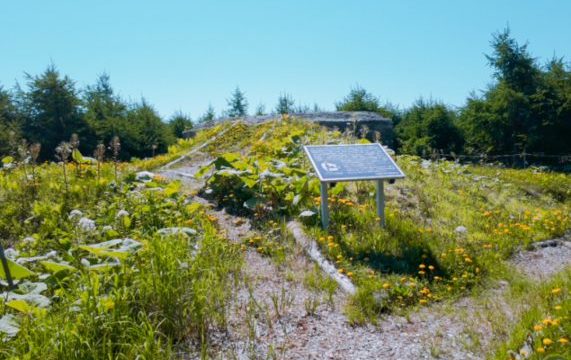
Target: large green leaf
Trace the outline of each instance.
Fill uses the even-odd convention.
[[[109,258],[124,259],[128,258],[131,254],[141,247],[140,243],[131,239],[128,238],[124,239],[117,239],[111,240],[96,244],[87,245],[79,246],[80,249],[87,251],[99,258]]]
[[[9,164],[13,162],[14,160],[15,159],[11,156],[7,156],[3,158],[2,159],[2,163],[5,164]]]
[[[10,314],[6,314],[0,318],[0,332],[5,334],[9,338],[16,336],[19,331],[20,327],[19,323],[16,320],[15,316]]]
[[[72,152],[72,158],[75,162],[79,163],[83,163],[84,161],[83,155],[81,153],[78,149],[74,149]]]
[[[69,271],[74,271],[78,270],[74,267],[70,265],[59,263],[48,261],[42,261],[40,262],[46,269],[46,270],[54,274],[59,272],[68,270]]]
[[[130,254],[127,252],[119,251],[115,251],[102,248],[84,245],[85,246],[79,246],[80,249],[87,251],[98,257],[102,258],[106,258],[111,257],[121,259],[123,260],[129,257]]]
[[[30,277],[34,275],[35,275],[35,273],[28,269],[20,265],[9,259],[7,259],[8,265],[8,266],[12,279],[17,280],[18,280]],[[0,278],[5,279],[6,279],[6,275],[4,269],[4,268],[0,263]]]
[[[244,202],[243,206],[247,208],[247,209],[254,210],[258,204],[263,204],[263,200],[259,198],[255,197],[253,197]]]
[[[172,181],[174,182],[169,183],[165,189],[164,190],[165,195],[169,197],[170,197],[176,194],[180,191],[181,185],[181,183],[177,181]]]
[[[30,304],[26,301],[21,299],[16,299],[18,300],[12,300],[7,302],[5,305],[9,307],[25,314],[32,314],[37,316],[41,316],[46,314],[48,310],[40,308]]]

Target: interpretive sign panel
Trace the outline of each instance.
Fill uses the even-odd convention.
[[[349,145],[314,145],[304,146],[304,150],[308,156],[321,182],[321,216],[323,228],[327,229],[329,224],[328,193],[328,183],[348,181],[376,180],[376,191],[377,213],[381,226],[385,227],[385,219],[384,180],[390,179],[405,178],[404,174],[394,161],[380,144],[351,144]]]
[[[366,180],[389,179],[404,178],[404,174],[380,144],[352,144],[350,145],[317,145],[305,146],[304,148],[309,158],[319,177],[322,182],[332,182]]]

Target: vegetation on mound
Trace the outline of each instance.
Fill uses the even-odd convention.
[[[224,147],[235,152],[221,153],[221,147],[215,148],[219,157],[200,172],[199,176],[207,176],[204,193],[228,210],[251,217],[260,224],[282,217],[296,217],[302,213],[309,230],[318,241],[324,254],[338,266],[339,270],[354,280],[359,289],[346,310],[350,320],[359,323],[375,321],[381,313],[456,297],[484,283],[487,279],[504,277],[510,270],[505,260],[517,250],[526,248],[532,242],[560,236],[571,226],[569,212],[571,208],[571,180],[569,176],[532,169],[524,170],[507,170],[497,168],[459,165],[451,162],[432,162],[409,156],[398,156],[397,161],[408,177],[389,188],[387,206],[387,229],[381,229],[377,218],[373,183],[338,183],[331,191],[331,225],[327,233],[319,227],[319,182],[314,176],[302,150],[302,145],[312,143],[349,143],[363,141],[337,132],[327,132],[302,121],[286,117],[281,121],[271,122],[243,130],[249,142],[238,136],[238,142],[225,142]],[[263,254],[271,254],[274,240],[258,237],[249,241]]]
[[[324,255],[357,284],[358,292],[351,297],[345,310],[351,323],[375,323],[381,314],[389,312],[407,313],[410,309],[479,292],[491,279],[515,279],[507,259],[516,251],[534,242],[560,236],[571,227],[571,177],[538,169],[516,170],[426,161],[414,156],[399,156],[395,159],[408,177],[387,187],[387,228],[379,228],[371,182],[338,183],[330,190],[331,224],[328,231],[321,230],[319,215],[319,183],[302,149],[302,145],[367,142],[348,133],[331,132],[287,115],[278,120],[256,125],[225,123],[198,133],[196,138],[179,142],[164,155],[128,163],[91,163],[72,151],[67,162],[38,165],[27,157],[5,159],[0,174],[0,237],[9,243],[10,269],[19,286],[9,292],[5,281],[0,284],[4,293],[0,308],[0,331],[5,335],[0,350],[3,357],[100,358],[130,357],[173,358],[183,342],[197,344],[205,357],[211,330],[226,326],[226,308],[243,259],[240,252],[249,247],[283,265],[293,244],[283,221],[298,217],[317,241]],[[514,281],[509,295],[519,301],[534,300],[518,324],[508,325],[502,339],[509,341],[497,354],[519,351],[531,331],[535,357],[568,352],[569,318],[569,273],[544,284]],[[190,202],[178,182],[169,182],[159,176],[137,176],[133,171],[160,167],[195,147],[206,144],[201,150],[215,159],[198,173],[206,180],[202,193],[227,210],[249,218],[260,231],[240,244],[229,244],[201,205]],[[331,305],[337,284],[316,270],[305,275],[304,284],[312,291],[324,293]],[[318,304],[312,297],[305,304],[308,315],[314,314]]]

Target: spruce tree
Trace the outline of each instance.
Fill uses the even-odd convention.
[[[231,118],[242,117],[247,116],[248,103],[244,93],[237,86],[231,95],[231,98],[227,100],[228,108],[227,112],[227,116]]]

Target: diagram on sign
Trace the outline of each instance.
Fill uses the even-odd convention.
[[[338,166],[336,164],[326,161],[325,161],[321,163],[322,168],[326,171],[331,172],[335,172],[339,170]]]

